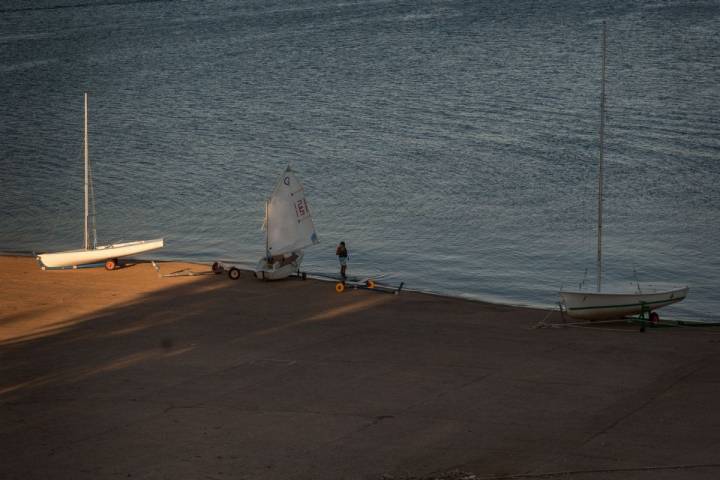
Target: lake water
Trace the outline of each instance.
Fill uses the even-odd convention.
[[[604,266],[608,285],[633,281],[690,285],[688,300],[662,311],[670,317],[720,321],[720,252],[720,4],[716,1],[417,1],[140,1],[6,0],[0,6],[0,250],[29,252],[73,248],[82,245],[82,93],[90,91],[90,155],[93,165],[99,242],[165,237],[167,247],[152,258],[210,261],[223,258],[251,266],[264,252],[263,205],[278,176],[289,163],[303,180],[321,244],[307,250],[304,270],[336,271],[335,244],[344,239],[350,251],[350,273],[404,282],[410,288],[495,301],[550,306],[558,302],[557,290],[594,279],[598,140],[602,20],[608,21],[608,46]]]

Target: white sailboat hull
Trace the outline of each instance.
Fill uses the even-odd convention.
[[[258,263],[255,273],[256,278],[262,280],[279,280],[284,279],[295,273],[299,272],[300,265],[303,258],[303,254],[299,253],[298,258],[291,262],[284,265],[280,265],[277,263],[273,264],[272,268],[269,268],[265,258],[261,258]]]
[[[164,238],[151,240],[144,240],[101,246],[91,250],[81,249],[61,252],[40,254],[37,257],[44,267],[50,268],[71,267],[103,262],[110,259],[118,258],[143,253],[164,247]]]
[[[575,292],[560,291],[561,304],[567,314],[573,318],[587,320],[599,320],[621,318],[626,316],[635,315],[654,310],[683,300],[688,295],[688,287],[683,287],[668,290],[637,293],[609,293]]]

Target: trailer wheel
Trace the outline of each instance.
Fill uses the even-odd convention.
[[[213,273],[218,274],[219,274],[223,273],[224,269],[224,268],[221,263],[217,262],[214,262],[212,265],[212,269]]]
[[[337,293],[341,293],[345,290],[345,286],[344,283],[340,282],[339,282],[337,283],[336,284],[335,289]]]
[[[302,272],[302,280],[306,280],[307,276],[307,273],[306,272]]]
[[[240,275],[240,270],[235,267],[233,267],[228,271],[228,275],[230,279],[235,280],[239,279]]]
[[[375,287],[375,282],[372,280],[367,280],[366,283],[367,288],[372,289],[376,288]]]
[[[117,266],[117,259],[110,259],[105,262],[105,269],[109,271],[110,271],[114,270]]]
[[[649,318],[651,325],[656,326],[659,324],[660,318],[656,311],[655,313],[654,311],[650,313]]]

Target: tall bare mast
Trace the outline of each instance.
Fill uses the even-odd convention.
[[[84,170],[85,174],[84,185],[84,246],[85,250],[90,250],[89,229],[89,186],[88,141],[88,95],[86,91],[84,94]]]
[[[607,33],[606,22],[603,20],[602,55],[602,68],[600,108],[600,120],[599,141],[600,149],[598,179],[598,217],[597,240],[597,291],[600,292],[602,283],[602,234],[603,212],[603,190],[604,168],[604,139],[605,117],[605,93],[606,71],[606,39]]]

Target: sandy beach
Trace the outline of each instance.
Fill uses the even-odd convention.
[[[42,271],[31,258],[0,256],[0,479],[164,478],[173,479],[384,479],[431,478],[720,479],[720,329],[695,327],[639,328],[626,324],[537,328],[542,323],[561,323],[559,313],[405,292],[395,295],[353,289],[337,294],[333,283],[295,279],[271,283],[257,281],[247,272],[234,282],[222,274],[161,278],[149,263],[140,263],[110,272],[100,269]],[[207,265],[161,263],[163,274],[181,270],[208,271]]]

